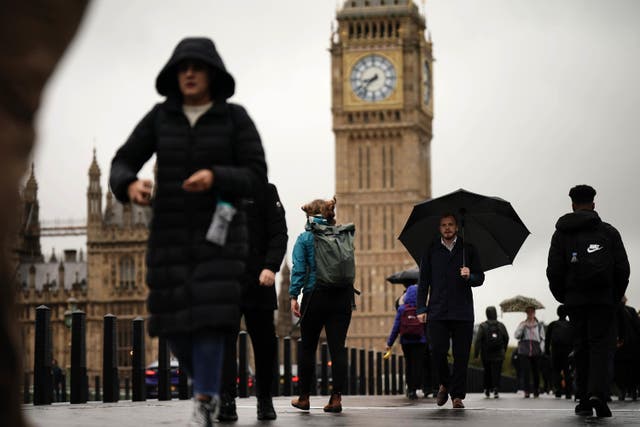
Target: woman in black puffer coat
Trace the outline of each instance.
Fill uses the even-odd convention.
[[[117,151],[111,166],[110,187],[118,200],[153,206],[153,214],[147,252],[147,282],[150,291],[147,304],[150,315],[148,329],[152,336],[166,336],[173,352],[193,379],[196,401],[193,425],[206,425],[216,407],[223,334],[234,329],[239,317],[240,279],[244,271],[249,244],[245,213],[241,209],[243,197],[251,196],[253,189],[264,188],[267,170],[260,137],[251,119],[242,107],[225,101],[234,94],[235,82],[225,67],[211,40],[204,38],[187,38],[180,42],[156,79],[156,90],[167,99],[153,108],[136,127],[126,143]],[[237,210],[229,226],[225,245],[210,243],[206,237],[217,205],[223,202],[232,204]],[[154,198],[151,202],[152,181],[139,179],[136,174],[154,152],[157,156],[157,169]]]

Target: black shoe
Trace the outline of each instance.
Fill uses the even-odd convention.
[[[499,393],[496,389],[496,391],[494,391],[494,398],[497,399],[499,398]]]
[[[274,409],[271,397],[262,397],[258,398],[257,405],[257,420],[275,420],[277,417],[276,413]]]
[[[592,408],[589,404],[585,403],[584,404],[581,400],[575,408],[575,414],[579,416],[585,416],[583,417],[592,416],[593,412]]]
[[[490,396],[490,391],[489,389],[485,389],[484,392],[485,395],[488,399]]]
[[[407,398],[410,400],[416,400],[418,398],[417,394],[415,390],[409,390],[407,394]]]
[[[597,397],[593,396],[589,398],[589,405],[594,409],[596,413],[596,417],[602,418],[605,417],[612,417],[612,413],[607,404],[607,403]]]
[[[236,409],[235,399],[227,394],[223,394],[221,397],[220,407],[217,419],[221,422],[230,422],[237,421],[238,417]]]

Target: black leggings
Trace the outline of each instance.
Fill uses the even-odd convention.
[[[406,374],[405,376],[408,391],[414,391],[421,387],[423,376],[424,356],[426,349],[426,344],[418,343],[413,343],[411,344],[402,344],[402,348],[406,364]],[[431,390],[422,389],[425,394]]]
[[[333,392],[338,393],[343,392],[347,374],[347,354],[345,346],[345,341],[351,318],[352,289],[332,289],[316,288],[310,293],[304,295],[301,306],[302,318],[300,325],[301,329],[302,349],[299,370],[299,386],[301,395],[310,394],[311,386],[311,380],[313,376],[315,355],[321,332],[324,326],[332,363],[331,368]]]
[[[535,394],[539,394],[539,387],[540,373],[539,369],[540,357],[536,356],[519,355],[523,377],[523,386],[526,393],[532,392]],[[532,377],[533,381],[533,385],[532,387],[530,379]]]

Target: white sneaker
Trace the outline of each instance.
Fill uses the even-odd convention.
[[[218,407],[218,403],[217,399],[213,398],[210,402],[200,401],[194,398],[194,405],[192,415],[188,425],[188,427],[212,427],[212,419],[216,419],[217,415]]]

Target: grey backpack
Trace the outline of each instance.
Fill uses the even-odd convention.
[[[314,242],[316,269],[316,281],[318,285],[326,287],[341,288],[347,288],[353,286],[355,279],[355,268],[354,243],[355,225],[351,223],[337,226],[332,226],[312,223],[310,229],[314,236]]]

